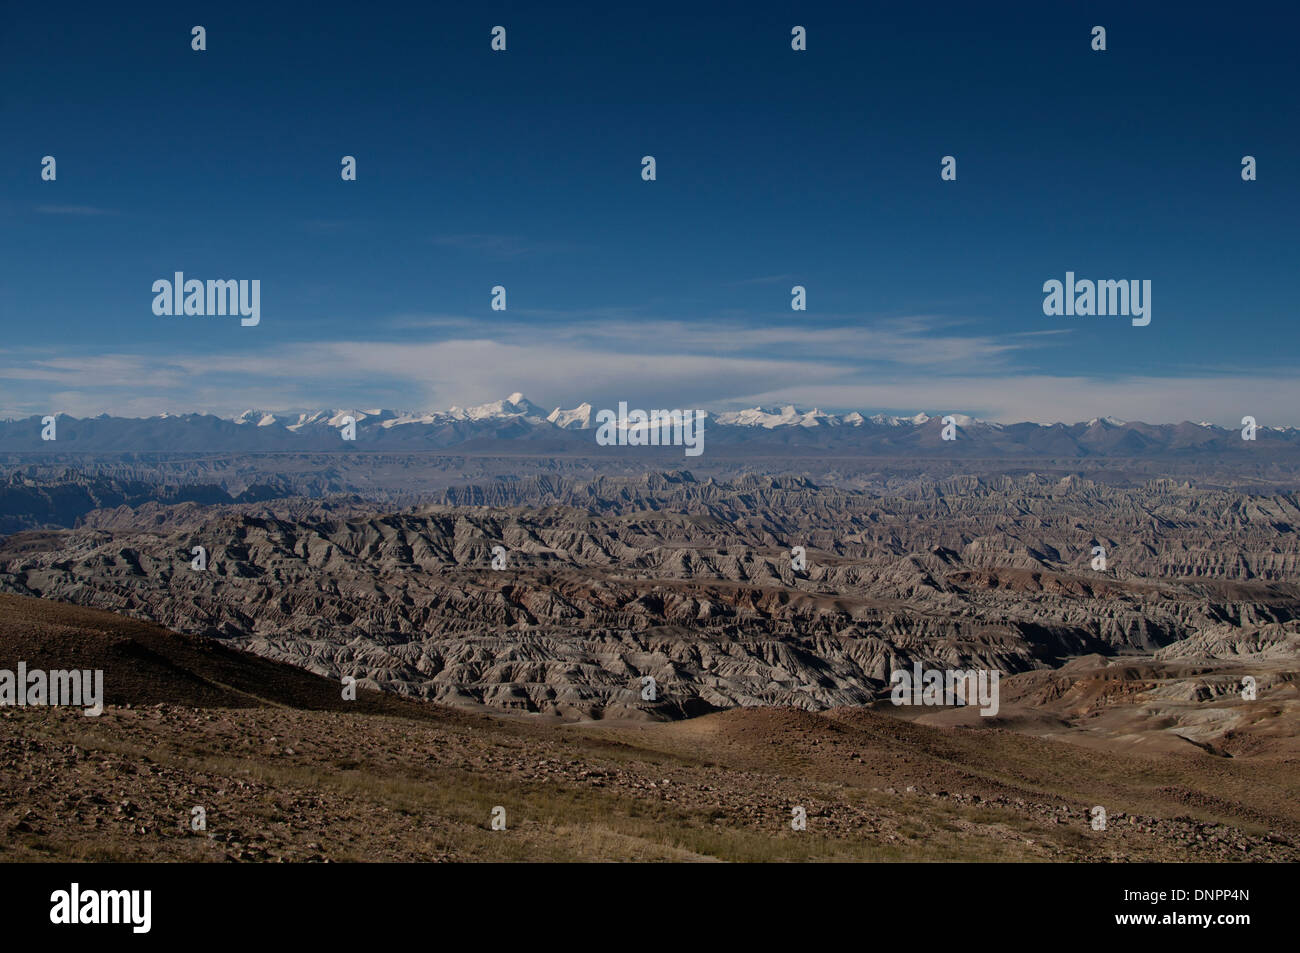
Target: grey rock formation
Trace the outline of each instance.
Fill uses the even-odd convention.
[[[0,545],[0,588],[145,617],[179,631],[210,635],[330,677],[349,674],[387,690],[455,703],[587,717],[613,713],[665,718],[720,707],[782,704],[814,709],[867,703],[887,688],[890,671],[919,661],[928,666],[996,668],[1007,674],[1051,667],[1074,655],[1221,654],[1227,645],[1293,654],[1296,643],[1268,635],[1300,617],[1299,509],[1293,494],[1260,495],[1156,479],[1133,488],[1029,474],[914,481],[896,493],[820,487],[805,478],[748,477],[727,484],[678,474],[586,481],[539,479],[526,486],[462,488],[447,494],[454,503],[383,513],[359,501],[290,500],[221,506],[155,504],[94,512],[74,531],[16,534]],[[192,547],[206,547],[208,570],[190,569]],[[1092,550],[1100,544],[1108,551],[1105,571],[1092,569]],[[805,547],[807,570],[792,569],[793,546]],[[645,675],[656,680],[656,700],[640,697]],[[505,569],[492,569],[495,546],[506,549]]]

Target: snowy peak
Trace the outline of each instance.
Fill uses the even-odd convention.
[[[233,418],[233,423],[240,425],[252,425],[256,427],[271,426],[279,422],[277,417],[273,412],[250,409]],[[169,416],[165,414],[160,417],[165,418]]]
[[[521,392],[515,392],[504,399],[467,408],[453,407],[447,412],[450,417],[473,421],[523,416],[545,418],[547,413],[540,407],[532,403]]]
[[[766,429],[797,424],[799,416],[793,405],[778,409],[768,409],[757,407],[744,410],[719,413],[715,418],[719,424],[735,426],[761,427]]]
[[[594,411],[590,403],[584,402],[569,411],[557,407],[546,417],[547,421],[563,430],[581,430],[592,429],[594,425],[593,421]]]

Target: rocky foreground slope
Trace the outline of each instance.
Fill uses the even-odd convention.
[[[826,488],[803,478],[746,478],[724,484],[677,474],[578,482],[538,480],[527,492],[551,495],[530,506],[504,506],[493,485],[456,490],[444,504],[393,512],[300,500],[223,506],[150,504],[93,512],[77,530],[14,534],[0,544],[0,589],[122,612],[234,645],[333,678],[351,674],[370,686],[441,702],[564,716],[670,718],[736,706],[781,705],[813,710],[868,703],[879,697],[896,667],[993,668],[1007,674],[1050,669],[1073,657],[1251,658],[1267,680],[1295,667],[1300,615],[1300,507],[1293,493],[1258,494],[1162,479],[1125,487],[1031,474],[918,481],[892,492]],[[204,548],[206,569],[192,569],[195,547]]]
[[[1300,788],[1296,744],[1300,697],[1293,682],[1280,679],[1247,703],[1228,690],[1241,665],[1128,664],[1092,658],[1007,679],[1000,717],[985,721],[962,709],[931,710],[908,722],[893,708],[839,708],[816,714],[788,708],[744,708],[676,722],[601,721],[572,724],[477,714],[364,690],[343,702],[337,682],[110,613],[20,597],[0,596],[0,670],[23,660],[38,668],[103,668],[108,704],[98,718],[59,708],[0,708],[0,860],[354,861],[375,860],[699,860],[1300,861]],[[807,815],[804,830],[791,826],[796,807]],[[1107,812],[1104,829],[1093,826],[1099,806]]]

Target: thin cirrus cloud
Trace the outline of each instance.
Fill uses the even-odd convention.
[[[433,244],[491,258],[512,259],[538,255],[547,255],[574,251],[576,246],[567,242],[548,240],[535,240],[516,235],[471,233],[433,236]]]
[[[1019,352],[1056,345],[1068,331],[1036,332],[998,337],[953,333],[960,323],[927,317],[876,320],[867,326],[859,316],[827,315],[825,325],[816,327],[778,322],[759,324],[734,320],[686,321],[640,317],[627,309],[599,309],[573,316],[565,325],[540,328],[531,320],[537,313],[520,312],[524,320],[497,320],[487,333],[477,320],[444,315],[424,317],[406,315],[401,321],[402,327],[423,327],[447,336],[477,339],[489,333],[503,341],[531,340],[540,344],[565,345],[587,351],[671,355],[677,352],[723,357],[769,358],[778,353],[782,362],[854,362],[877,368],[895,365],[941,369],[947,367],[967,373],[974,367],[985,373],[1011,370],[1010,359]]]
[[[109,216],[119,214],[114,210],[92,206],[78,205],[40,205],[35,208],[37,213],[47,215],[70,216],[90,217]]]
[[[779,274],[758,277],[747,279],[729,282],[729,286],[734,287],[742,287],[768,285],[789,282],[797,282],[796,276],[789,274]]]

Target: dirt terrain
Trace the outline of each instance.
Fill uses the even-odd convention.
[[[1005,680],[999,717],[983,719],[970,710],[843,707],[816,713],[788,708],[742,708],[674,722],[573,722],[467,711],[365,690],[346,702],[336,681],[108,612],[0,595],[0,666],[103,668],[108,706],[99,718],[66,708],[0,708],[0,855],[2,859],[280,861],[449,860],[1153,860],[1300,861],[1300,779],[1295,742],[1300,693],[1286,672],[1261,682],[1258,700],[1246,703],[1230,690],[1238,664],[1135,663],[1085,657],[1053,672],[1031,672]],[[195,806],[206,811],[206,831],[189,828]],[[1105,831],[1090,826],[1094,806],[1107,810]],[[806,811],[806,831],[790,827],[795,806]],[[505,830],[490,829],[495,807],[505,808]]]

